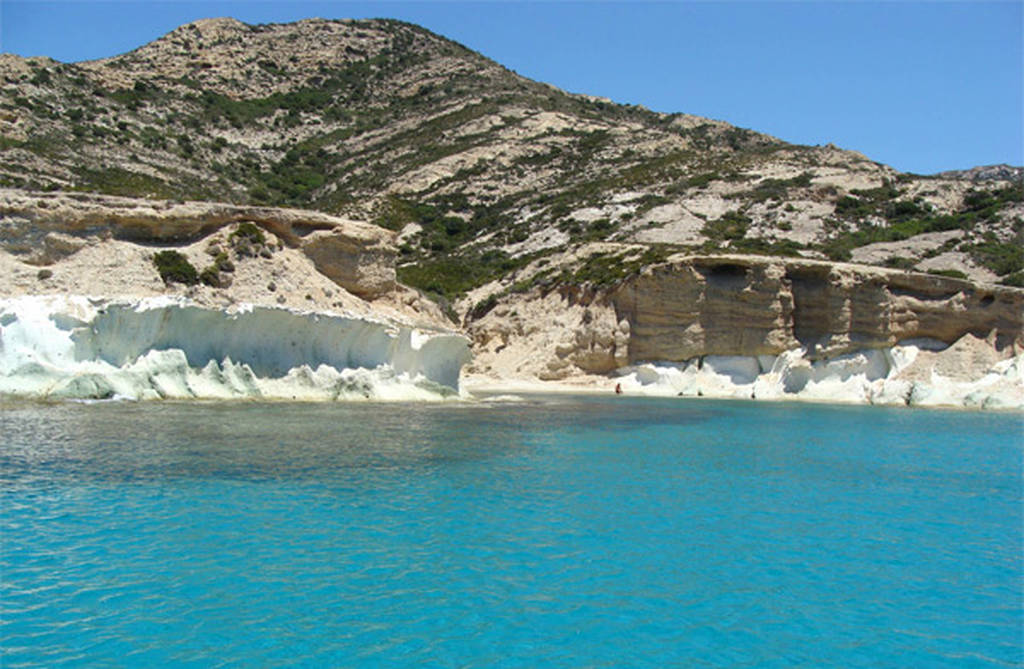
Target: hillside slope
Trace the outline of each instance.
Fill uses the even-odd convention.
[[[29,189],[84,190],[118,195],[293,206],[370,221],[403,233],[404,281],[449,299],[565,247],[596,241],[697,250],[805,256],[938,271],[958,271],[977,280],[997,281],[1022,269],[1020,246],[1024,211],[1019,170],[955,173],[932,178],[909,175],[832,146],[798,146],[721,122],[680,114],[662,114],[565,92],[519,76],[482,56],[419,27],[391,20],[342,21],[308,20],[292,24],[249,26],[229,18],[190,23],[130,53],[104,60],[71,64],[5,55],[0,60],[1,185]]]

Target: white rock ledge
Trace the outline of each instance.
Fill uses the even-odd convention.
[[[762,400],[805,400],[839,403],[1024,410],[1024,353],[994,362],[988,368],[969,375],[943,374],[942,356],[951,349],[940,342],[916,340],[887,349],[870,349],[825,360],[808,361],[804,349],[795,349],[778,356],[705,356],[682,363],[653,362],[620,369],[617,380],[625,393],[656,396],[699,396],[717,398],[742,398]]]
[[[201,307],[182,297],[108,299],[79,296],[24,296],[0,300],[0,396],[45,398],[126,399],[250,398],[312,400],[378,399],[383,400],[429,400],[458,396],[460,370],[470,357],[467,338],[448,332],[424,332],[404,325],[341,314],[306,312],[268,306],[241,305],[228,311]]]

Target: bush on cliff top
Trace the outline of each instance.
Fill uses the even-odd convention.
[[[952,269],[928,269],[927,273],[938,276],[941,276],[958,279],[965,280],[969,279],[968,275],[960,270]]]

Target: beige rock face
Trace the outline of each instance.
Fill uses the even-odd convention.
[[[975,375],[971,370],[988,369],[1002,359],[998,352],[984,340],[968,334],[947,348],[941,351],[920,351],[913,362],[900,372],[897,378],[909,381],[930,381],[935,373],[956,381],[971,381]]]
[[[450,330],[453,326],[436,304],[395,281],[395,233],[370,225],[303,210],[237,206],[219,203],[173,202],[66,193],[48,194],[0,189],[0,296],[43,295],[84,295],[130,299],[176,294],[208,308],[229,308],[240,303],[331,313],[343,313],[431,330]],[[164,284],[153,263],[153,253],[168,248],[183,254],[198,271],[214,267],[217,254],[226,253],[233,267],[219,273],[219,286]],[[242,249],[231,237],[243,221],[261,227],[266,243],[260,248]]]
[[[592,292],[563,291],[551,293],[538,299],[524,295],[509,303],[500,305],[481,319],[471,324],[469,334],[473,338],[474,362],[466,369],[471,373],[485,374],[497,379],[535,378],[543,380],[558,380],[582,374],[605,374],[628,364],[629,323],[618,319],[614,309],[607,299]]]
[[[0,247],[29,264],[48,265],[72,255],[92,243],[109,240],[145,245],[189,244],[208,237],[233,224],[244,222],[253,223],[311,260],[319,272],[350,293],[365,299],[376,299],[395,291],[395,258],[394,233],[374,226],[311,211],[265,207],[245,207],[221,203],[152,201],[96,195],[44,194],[5,189],[0,191]]]
[[[649,360],[681,361],[704,355],[772,355],[801,346],[810,348],[812,355],[831,356],[863,349],[890,347],[903,340],[925,338],[951,344],[967,334],[990,341],[998,349],[1023,349],[1024,291],[996,286],[982,287],[956,279],[877,268],[803,260],[734,256],[703,257],[694,255],[655,267],[620,288],[612,297],[618,315],[631,323],[630,362]]]
[[[677,256],[608,292],[568,290],[512,296],[469,326],[477,355],[471,372],[499,377],[556,380],[609,372],[625,366],[650,361],[681,362],[704,356],[778,355],[804,346],[809,361],[870,349],[889,348],[907,340],[928,339],[951,345],[967,337],[984,341],[988,350],[999,359],[1024,352],[1024,291],[896,270],[806,260],[743,256]],[[991,365],[987,357],[962,375],[970,376]]]
[[[952,240],[957,240],[963,238],[963,232],[959,230],[940,232],[924,233],[905,240],[893,242],[881,242],[870,244],[854,249],[851,253],[851,257],[854,262],[862,264],[881,264],[887,259],[893,257],[902,257],[916,259],[922,256],[925,252],[937,249]]]
[[[794,307],[792,297],[784,288],[785,269],[771,263],[751,267],[734,262],[705,258],[683,263],[656,267],[619,291],[614,298],[616,311],[631,324],[630,360],[684,360],[700,355],[730,354],[741,351],[751,355],[767,354],[795,347],[796,342],[785,326],[792,318]]]
[[[385,295],[395,290],[395,251],[393,245],[381,243],[366,243],[365,239],[355,238],[343,230],[314,232],[302,245],[302,250],[313,262],[319,272],[357,296],[371,300]]]

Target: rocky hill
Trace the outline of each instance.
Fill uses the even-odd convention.
[[[965,274],[978,280],[1021,282],[1021,172],[1003,168],[927,177],[904,174],[839,148],[798,146],[720,122],[682,114],[663,114],[564,92],[519,76],[480,55],[417,26],[386,20],[352,21],[307,20],[292,24],[250,26],[231,19],[210,19],[188,24],[130,53],[99,61],[69,64],[5,55],[0,62],[1,185],[29,189],[81,190],[128,196],[294,206],[370,221],[402,233],[405,282],[451,299],[562,248],[595,241],[700,250],[815,257]]]
[[[622,301],[668,269],[697,277],[707,262],[685,258],[750,257],[729,261],[737,294],[772,292],[775,326],[762,328],[787,346],[807,343],[793,314],[803,274],[823,275],[823,285],[864,284],[867,297],[847,286],[834,294],[885,312],[871,333],[839,325],[820,334],[878,348],[929,329],[890,325],[924,313],[901,297],[909,290],[928,293],[926,312],[948,313],[991,297],[1002,316],[977,315],[938,337],[947,345],[966,335],[985,338],[984,326],[1000,323],[991,343],[1001,349],[1021,344],[1017,286],[1024,286],[1024,183],[1020,167],[996,166],[928,176],[905,174],[837,146],[800,146],[726,123],[683,114],[666,114],[563,91],[519,76],[481,55],[417,26],[390,20],[308,20],[282,25],[247,25],[229,18],[190,23],[135,51],[100,61],[68,63],[0,55],[0,187],[4,187],[3,249],[19,292],[38,288],[35,270],[70,257],[69,248],[113,249],[100,221],[108,211],[123,242],[126,229],[146,229],[142,245],[174,244],[197,257],[251,223],[296,257],[294,264],[369,302],[400,293],[391,302],[436,324],[439,315],[402,285],[429,297],[476,340],[481,372],[508,368],[511,353],[543,324],[522,322],[526,315],[543,320],[552,308],[574,314],[592,303],[614,311],[611,329],[594,337],[619,343],[619,351],[581,354],[596,343],[551,341],[547,356],[526,366],[532,375],[561,378],[641,359],[645,344],[621,329],[649,323]],[[349,253],[333,237],[341,220],[367,222],[389,230],[366,265],[379,269],[384,255],[395,269],[370,296],[334,256]],[[719,342],[703,353],[758,355],[765,341],[724,346]],[[134,249],[135,269],[161,290],[155,270]],[[886,268],[830,273],[831,262]],[[155,232],[169,225],[186,236],[162,242]],[[264,292],[274,277],[252,276],[251,284]],[[214,281],[198,290],[215,303],[218,287]],[[311,299],[318,304],[331,289],[318,284]]]

